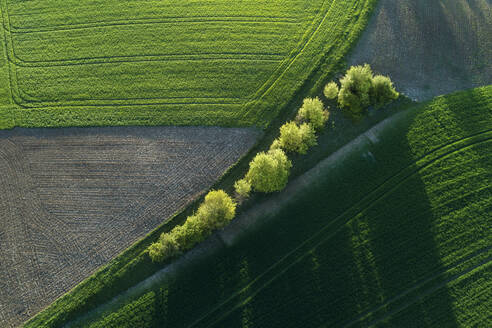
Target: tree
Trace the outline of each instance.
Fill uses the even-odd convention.
[[[216,229],[221,228],[231,221],[235,217],[236,204],[233,200],[225,191],[221,190],[211,190],[206,196],[204,201],[198,209],[197,213],[197,217],[205,220],[207,224],[212,230]]]
[[[329,112],[326,110],[324,110],[324,106],[321,100],[317,97],[315,98],[306,98],[304,99],[302,107],[299,109],[297,117],[299,121],[309,123],[313,126],[315,130],[319,130],[323,128],[325,124],[329,117]]]
[[[375,75],[372,80],[371,97],[371,103],[377,107],[380,107],[398,98],[399,94],[395,89],[392,82],[390,78],[385,76],[379,75]]]
[[[235,182],[234,186],[236,193],[238,196],[240,200],[242,200],[248,198],[251,190],[251,185],[246,179],[242,179]]]
[[[323,93],[327,99],[328,99],[332,100],[338,98],[339,88],[335,81],[330,81],[325,87],[323,91]]]
[[[310,124],[304,123],[299,126],[294,122],[288,122],[283,125],[280,129],[280,133],[279,142],[281,148],[287,151],[296,152],[303,154],[305,154],[310,147],[316,145],[316,137],[314,129]]]
[[[250,167],[248,172],[246,178],[250,183],[253,189],[260,192],[270,192],[282,190],[286,186],[292,165],[291,161],[287,157],[283,151],[279,149],[269,150],[268,153],[261,152],[256,155],[250,163]]]
[[[353,66],[348,69],[344,77],[340,80],[341,86],[338,96],[338,100],[340,107],[348,109],[354,113],[360,113],[371,104],[370,93],[372,86],[372,82],[373,74],[371,68],[368,64],[361,66]]]

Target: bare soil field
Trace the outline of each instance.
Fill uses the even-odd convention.
[[[243,129],[192,127],[166,127],[144,128],[125,127],[121,128],[20,129],[0,132],[0,327],[17,326],[71,288],[171,215],[206,189],[231,165],[254,144],[260,132],[254,129]]]
[[[487,0],[380,0],[366,29],[348,61],[351,65],[369,62],[375,71],[390,76],[398,89],[414,100],[426,100],[435,96],[463,89],[492,84],[492,0]]]

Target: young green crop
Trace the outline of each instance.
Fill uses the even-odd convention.
[[[0,106],[13,104],[13,120],[7,124],[0,120],[0,129],[13,125],[27,127],[126,125],[182,125],[267,126],[303,86],[319,79],[311,74],[318,69],[325,74],[331,74],[360,33],[376,0],[325,1],[315,0],[307,4],[301,0],[289,0],[280,2],[247,0],[235,3],[223,0],[185,2],[112,0],[102,2],[66,0],[62,7],[57,0],[43,1],[43,10],[20,1],[2,0],[2,33],[5,50],[0,56],[2,76],[0,80]]]

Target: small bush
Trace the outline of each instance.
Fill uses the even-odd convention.
[[[299,126],[294,122],[288,122],[283,125],[280,129],[279,143],[282,148],[287,151],[296,152],[303,154],[305,154],[310,147],[316,145],[316,137],[314,129],[310,124],[304,123]]]
[[[256,155],[250,163],[250,167],[246,177],[255,191],[264,192],[280,191],[286,186],[292,165],[291,161],[287,157],[283,151],[279,149],[269,150],[268,153],[261,152]]]
[[[355,113],[360,113],[371,104],[370,93],[372,86],[373,73],[369,65],[365,64],[364,66],[353,66],[348,69],[344,77],[340,80],[341,86],[338,96],[339,107],[346,108]]]
[[[242,200],[248,198],[251,190],[251,185],[246,179],[242,179],[237,181],[236,181],[234,185],[235,191],[238,196],[239,199]]]
[[[297,117],[298,121],[310,123],[313,126],[315,130],[319,130],[323,128],[325,124],[329,117],[329,112],[326,110],[324,110],[324,106],[321,100],[317,97],[315,98],[308,98],[304,99],[303,104],[298,113]]]
[[[339,88],[335,81],[330,81],[325,87],[323,91],[323,93],[327,99],[328,99],[332,100],[338,98]]]
[[[398,98],[399,94],[395,89],[392,82],[390,78],[385,76],[379,75],[375,75],[372,80],[371,97],[371,103],[377,107],[380,107]]]

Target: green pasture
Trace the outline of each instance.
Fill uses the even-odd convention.
[[[240,241],[135,299],[130,299],[122,306],[79,323],[91,327],[348,327],[453,327],[486,326],[492,299],[490,272],[492,257],[492,236],[490,232],[492,205],[492,159],[492,86],[440,97],[409,110],[376,138],[366,143],[335,167],[323,173],[309,191],[293,198],[288,205]]]
[[[13,125],[29,127],[114,125],[222,125],[226,126],[267,125],[303,86],[333,73],[333,68],[341,65],[343,58],[362,30],[376,0],[312,0],[249,0],[233,2],[221,0],[164,1],[96,0],[38,0],[34,1],[0,0],[2,45],[0,91],[0,106],[13,104],[11,124],[0,122],[0,128],[7,128]]]

